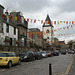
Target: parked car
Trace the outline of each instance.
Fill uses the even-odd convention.
[[[35,59],[42,59],[43,57],[41,53],[39,52],[34,52],[34,55]]]
[[[72,54],[75,54],[75,50],[72,50]]]
[[[21,59],[21,61],[30,61],[35,60],[34,53],[31,51],[24,51],[19,54],[19,55]]]
[[[48,57],[53,56],[53,52],[49,51],[47,51],[47,55]]]
[[[68,54],[72,54],[72,51],[70,50],[68,50]]]
[[[13,52],[0,52],[0,66],[8,66],[6,67],[11,68],[13,64],[21,64],[21,61],[19,56],[15,56],[17,55]]]
[[[66,54],[66,50],[60,50],[61,55],[62,54]]]
[[[40,51],[44,59],[45,58],[47,57],[47,52],[45,51]]]
[[[60,51],[57,50],[53,51],[53,56],[59,56],[59,52]]]

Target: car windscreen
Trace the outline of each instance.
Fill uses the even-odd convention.
[[[45,54],[47,52],[42,52],[40,53]]]
[[[7,57],[7,53],[0,53],[0,57]]]
[[[19,55],[28,55],[28,52],[23,52]]]
[[[38,54],[38,52],[34,52],[34,54]]]
[[[55,51],[53,52],[58,52],[59,54],[59,51]]]
[[[48,52],[46,53],[50,53],[52,52]]]

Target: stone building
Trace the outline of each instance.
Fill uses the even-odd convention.
[[[17,26],[19,30],[18,35],[19,42],[19,46],[26,46],[27,44],[27,35],[28,23],[24,18],[23,14],[20,12],[13,11],[15,12],[11,12],[10,15],[11,17],[12,15],[12,18],[11,23],[12,23]]]
[[[72,44],[72,49],[75,50],[75,40]]]
[[[66,49],[66,46],[65,41],[59,41],[59,49]]]
[[[44,23],[42,28],[43,32],[43,40],[44,46],[47,46],[48,44],[48,46],[53,44],[54,42],[53,29],[53,25],[51,23],[51,18],[50,20],[49,16],[48,14],[45,20],[45,23]]]
[[[35,45],[42,47],[42,40],[43,42],[42,37],[42,31],[39,30],[41,29],[35,28],[30,28],[32,29],[28,29],[28,39],[31,38],[32,39],[31,42],[34,46]],[[28,40],[28,42],[29,42],[29,41]]]

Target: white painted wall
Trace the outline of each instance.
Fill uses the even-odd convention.
[[[3,28],[4,36],[9,36],[10,38],[14,38],[18,39],[18,29],[16,27],[16,35],[14,35],[14,27],[10,25],[9,26],[9,33],[6,32],[6,25],[7,24],[3,23]]]
[[[0,33],[0,39],[4,39],[2,41],[2,45],[4,40],[5,40],[5,36],[9,36],[9,38],[16,38],[17,41],[18,39],[18,28],[16,28],[16,34],[14,36],[14,27],[10,25],[9,26],[9,33],[6,32],[6,23],[3,23],[3,33]]]

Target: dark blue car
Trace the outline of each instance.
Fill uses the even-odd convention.
[[[53,51],[53,56],[59,56],[59,52],[60,51],[57,50]]]

